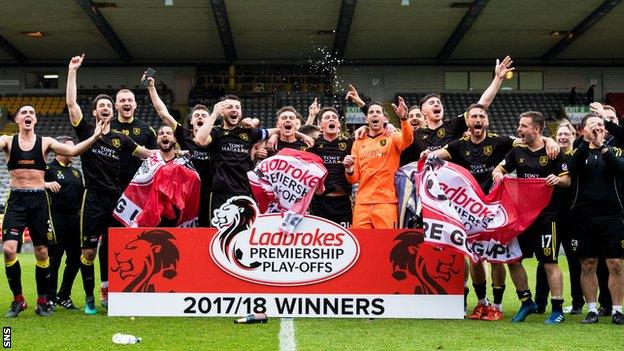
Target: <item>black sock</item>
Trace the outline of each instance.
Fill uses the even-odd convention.
[[[503,298],[506,286],[504,284],[500,286],[496,286],[492,285],[493,297],[493,303],[499,305],[502,303]]]
[[[467,297],[469,293],[469,289],[470,288],[466,287],[464,289],[464,307],[467,307]]]
[[[5,271],[10,289],[15,297],[22,294],[21,273],[21,267],[19,262],[16,258],[15,260],[11,262],[5,263]]]
[[[563,313],[563,309],[562,308],[564,301],[563,299],[551,299],[552,312],[558,312]]]
[[[516,292],[519,299],[523,304],[532,303],[533,303],[532,296],[530,289],[528,290],[517,290]]]
[[[37,293],[39,300],[44,301],[47,296],[49,292],[50,268],[50,263],[49,258],[44,261],[36,261],[35,273]]]
[[[103,235],[101,241],[98,253],[100,266],[100,276],[102,282],[108,282],[108,244],[107,235]]]
[[[93,261],[89,261],[83,256],[81,256],[81,260],[80,269],[84,287],[85,295],[88,297],[93,295],[95,284],[95,279],[94,266]]]
[[[473,283],[473,287],[476,295],[479,300],[487,298],[486,297],[486,283],[484,282],[482,283]]]

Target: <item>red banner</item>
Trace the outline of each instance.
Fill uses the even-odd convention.
[[[373,317],[406,318],[463,318],[463,256],[455,251],[424,242],[422,233],[414,230],[346,230],[332,222],[313,216],[305,216],[294,235],[279,233],[280,214],[261,215],[251,220],[239,211],[239,216],[219,229],[205,228],[117,228],[110,230],[109,251],[110,270],[109,275],[109,315],[233,316],[254,312],[265,312],[271,316]]]

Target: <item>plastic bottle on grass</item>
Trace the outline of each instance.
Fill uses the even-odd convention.
[[[113,335],[112,339],[113,343],[118,344],[134,344],[139,343],[142,339],[133,335],[117,333]]]

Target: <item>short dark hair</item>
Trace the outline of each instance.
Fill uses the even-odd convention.
[[[30,104],[24,104],[20,106],[13,115],[14,116],[9,116],[9,119],[12,121],[16,118],[18,114],[21,110],[22,109],[27,106],[33,107],[34,110],[34,106]],[[14,119],[10,119],[11,117]],[[9,113],[8,115],[10,115]]]
[[[221,101],[230,100],[235,100],[240,102],[240,98],[238,96],[231,94],[227,94],[221,98]]]
[[[172,127],[166,124],[162,124],[158,127],[157,131],[157,135],[164,127],[168,127],[171,128],[175,133],[175,129]],[[175,137],[175,134],[174,135]]]
[[[582,120],[581,124],[583,128],[585,127],[588,119],[593,117],[602,118],[601,116],[594,113],[590,113],[586,115],[585,115]]]
[[[421,106],[419,105],[415,105],[417,104],[413,105],[409,108],[408,113],[414,110],[415,109],[419,109],[420,111]]]
[[[276,116],[278,119],[280,115],[285,112],[293,112],[297,118],[298,119],[303,123],[303,119],[300,113],[292,106],[285,106],[276,111]]]
[[[383,103],[376,101],[372,101],[366,105],[366,114],[368,114],[368,110],[369,110],[371,106],[376,105],[380,106],[382,108],[382,112],[384,116],[388,116],[388,115],[384,107]]]
[[[321,108],[317,114],[315,119],[318,121],[322,120],[322,115],[329,111],[335,113],[340,119],[340,116],[338,110],[335,108],[330,106],[326,106],[326,107]]]
[[[477,108],[483,110],[486,116],[489,116],[489,114],[486,107],[484,105],[477,103],[473,103],[467,107],[463,115],[467,117],[470,110],[473,109]]]
[[[206,106],[202,104],[197,104],[192,108],[191,113],[191,114],[197,110],[204,110],[210,113],[210,111],[207,106]]]
[[[320,132],[320,129],[315,125],[304,125],[300,127],[298,131],[303,134],[305,134],[309,136],[313,132]]]
[[[422,107],[425,103],[428,100],[432,98],[437,98],[441,100],[442,100],[442,98],[440,94],[436,93],[429,93],[422,98],[419,103],[420,108],[422,109]]]
[[[62,136],[58,136],[54,139],[61,143],[64,143],[68,141],[71,141],[75,143],[75,141],[72,137],[65,135],[60,135]]]
[[[541,112],[535,111],[527,111],[522,113],[521,113],[519,117],[522,118],[530,118],[532,123],[536,126],[540,127],[540,133],[543,132],[545,125],[545,120]]]
[[[109,100],[113,106],[115,106],[115,102],[112,98],[112,97],[106,94],[98,94],[93,100],[91,105],[92,109],[92,111],[95,111],[97,106],[98,101],[104,99]]]

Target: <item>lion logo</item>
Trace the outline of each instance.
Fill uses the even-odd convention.
[[[112,141],[112,145],[117,148],[120,148],[121,144],[121,140],[118,138],[113,138]]]
[[[436,132],[438,138],[444,138],[446,136],[446,132],[444,128],[442,128],[438,130],[437,133]]]
[[[133,134],[136,136],[140,135],[141,131],[141,129],[137,127],[134,127],[133,130]]]
[[[539,161],[539,165],[544,166],[546,166],[548,162],[548,157],[546,156],[540,156]]]
[[[347,147],[347,143],[345,142],[339,142],[338,145],[339,150],[341,151],[345,151]]]
[[[115,258],[112,269],[113,272],[118,272],[120,278],[124,280],[131,278],[130,282],[123,290],[123,292],[155,292],[155,287],[152,279],[156,277],[162,277],[168,279],[173,279],[177,274],[177,266],[180,256],[179,252],[174,242],[176,238],[170,233],[160,229],[153,229],[141,233],[133,240],[127,243],[124,250],[114,254]]]
[[[453,269],[459,254],[454,254],[450,255],[450,262],[445,262],[446,257],[442,258],[436,259],[436,252],[440,252],[445,249],[428,245],[424,245],[424,238],[422,232],[414,231],[407,231],[399,234],[393,240],[397,242],[390,253],[390,259],[393,270],[392,275],[395,280],[402,281],[410,277],[415,278],[416,283],[413,290],[415,294],[449,294],[443,285],[449,282],[454,275],[460,274],[460,269]],[[425,255],[424,250],[431,250],[435,251]]]
[[[248,135],[249,134],[243,133],[242,132],[239,136],[241,140],[245,141],[249,141],[250,139]]]
[[[484,155],[488,155],[487,156],[491,155],[493,150],[492,146],[485,146],[483,149],[483,150]]]
[[[212,225],[219,229],[218,237],[220,249],[229,261],[232,262],[242,269],[252,270],[258,267],[262,264],[257,261],[252,262],[248,264],[244,263],[243,251],[231,244],[234,238],[238,235],[250,229],[258,215],[259,211],[253,200],[245,196],[237,196],[231,198],[218,209],[214,211],[214,215],[211,221]]]

